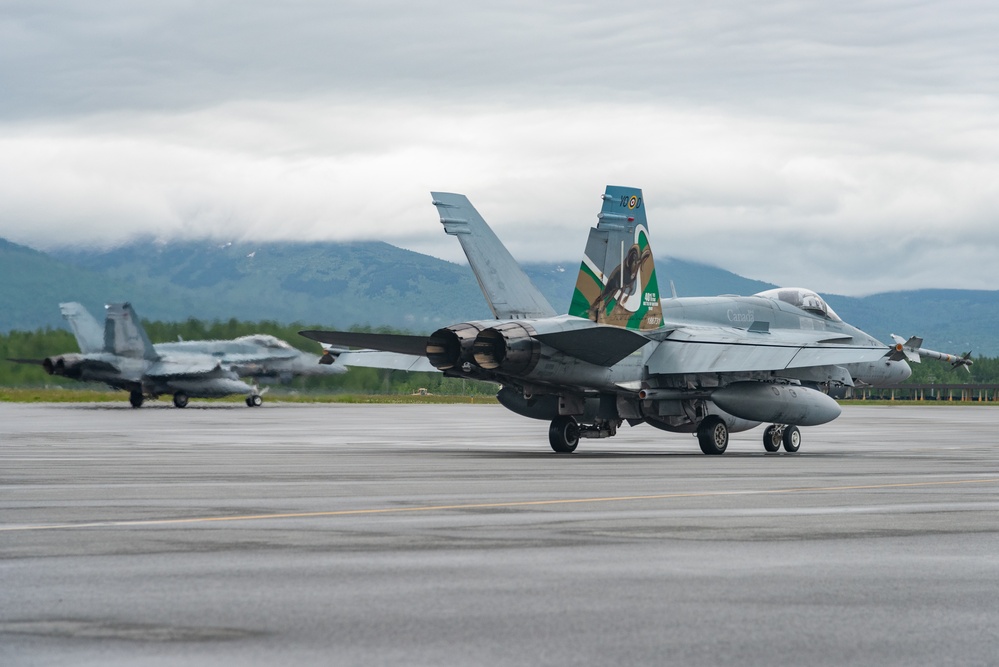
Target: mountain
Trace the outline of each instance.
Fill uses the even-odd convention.
[[[103,304],[107,293],[124,293],[124,286],[100,272],[92,271],[60,261],[46,254],[30,248],[0,239],[0,333],[12,330],[33,330],[46,326],[62,328],[65,324],[58,309],[58,303],[70,300]]]
[[[907,338],[913,335],[923,337],[927,348],[950,353],[962,353],[971,351],[975,354],[994,357],[999,355],[999,291],[954,290],[936,289],[886,293],[859,298],[827,296],[827,301],[844,320],[884,341],[889,341],[889,334],[893,333]]]
[[[56,305],[61,301],[81,301],[97,315],[105,302],[130,300],[142,318],[172,322],[193,317],[205,320],[270,320],[340,328],[356,325],[386,326],[426,333],[446,324],[491,317],[470,268],[379,242],[331,243],[218,243],[203,241],[163,244],[146,240],[110,250],[66,249],[48,254],[0,240],[0,331],[64,325]],[[999,356],[999,291],[922,290],[875,295],[861,298],[825,295],[842,318],[886,342],[891,334],[923,336],[928,347],[949,352],[974,351],[975,355]],[[757,293],[775,285],[745,278],[717,268],[674,258],[658,258],[657,269],[664,297],[669,295],[671,281],[680,297]],[[559,312],[568,308],[579,264],[527,263],[524,270]]]
[[[115,280],[131,282],[131,295],[113,298],[129,299],[143,318],[164,320],[185,318],[296,321],[341,327],[362,324],[428,331],[464,318],[490,316],[469,268],[379,242],[333,243],[233,243],[189,242],[165,244],[142,242],[106,251],[72,250],[53,253],[59,260],[89,271],[98,271]],[[184,307],[176,308],[176,298],[183,299]]]

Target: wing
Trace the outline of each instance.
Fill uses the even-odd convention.
[[[145,370],[144,375],[158,379],[230,377],[234,374],[223,368],[219,361],[211,357],[192,356],[191,358],[166,359],[153,363]]]
[[[649,372],[655,374],[712,373],[750,372],[837,366],[845,364],[875,361],[885,356],[886,348],[882,346],[863,346],[848,344],[849,338],[841,336],[830,336],[828,332],[780,331],[772,333],[757,333],[745,330],[704,327],[676,327],[649,358]]]

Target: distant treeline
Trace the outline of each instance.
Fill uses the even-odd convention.
[[[434,394],[457,395],[492,395],[496,393],[496,385],[444,377],[442,373],[413,373],[365,368],[355,368],[346,373],[332,376],[297,378],[283,387],[293,390],[313,392],[386,393],[414,393],[422,389]],[[8,358],[41,360],[49,356],[80,351],[75,338],[69,330],[45,328],[31,332],[15,331],[0,335],[0,387],[28,387],[51,386],[82,387],[81,383],[46,374],[41,366],[5,362]],[[248,322],[235,320],[206,322],[195,318],[180,322],[142,321],[151,342],[156,343],[189,340],[228,339],[258,333],[271,334],[306,352],[321,354],[320,344],[298,335],[301,330],[326,328],[321,326],[296,324],[284,325],[272,321]],[[356,328],[352,331],[374,331],[382,333],[399,333],[386,328]]]
[[[497,388],[492,384],[448,378],[439,373],[413,373],[362,368],[357,368],[336,376],[295,379],[288,387],[304,391],[317,391],[383,393],[412,393],[424,388],[434,394],[468,395],[494,394]],[[298,335],[299,330],[325,328],[319,325],[281,324],[271,321],[247,322],[234,319],[208,322],[192,318],[182,322],[144,321],[144,327],[153,343],[183,340],[227,339],[255,333],[271,334],[304,351],[321,354],[319,344]],[[48,356],[78,351],[76,340],[69,330],[45,328],[31,332],[13,331],[0,337],[0,360],[11,358],[41,360]],[[914,372],[909,383],[964,384],[999,384],[999,358],[975,357],[970,374],[963,369],[954,369],[945,363],[929,359],[920,364],[910,364]],[[41,367],[4,362],[0,361],[0,387],[35,387],[45,385],[81,386],[77,382],[47,375]],[[351,328],[356,331],[399,332],[388,328]]]

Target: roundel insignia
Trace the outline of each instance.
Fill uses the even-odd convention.
[[[628,207],[629,209],[633,209],[637,206],[638,202],[638,200],[637,196],[633,195],[629,198],[628,203]]]

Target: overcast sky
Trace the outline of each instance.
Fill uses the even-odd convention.
[[[0,237],[42,249],[68,244],[111,245],[142,234],[163,238],[380,240],[452,260],[462,260],[458,244],[441,230],[429,191],[466,193],[519,260],[578,262],[606,183],[643,187],[655,253],[713,264],[748,277],[830,293],[858,294],[928,287],[999,289],[999,2],[626,2],[319,2],[74,0],[64,2],[0,0]]]

